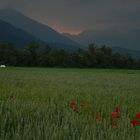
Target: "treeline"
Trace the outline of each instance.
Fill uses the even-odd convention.
[[[108,47],[104,45],[99,48],[94,44],[90,44],[87,49],[78,49],[73,51],[65,50],[66,49],[51,48],[47,45],[43,47],[39,47],[36,42],[30,42],[28,45],[21,49],[14,47],[12,44],[8,43],[0,43],[0,64],[2,64],[14,66],[30,66],[51,67],[69,67],[98,68],[140,68],[140,60],[133,59],[131,55],[127,54],[113,53],[111,48]]]

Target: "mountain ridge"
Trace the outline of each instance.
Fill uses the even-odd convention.
[[[17,28],[16,28],[12,25],[2,20],[0,20],[0,42],[6,42],[14,44],[15,46],[20,48],[26,46],[29,42],[34,41],[35,41],[40,45],[45,45],[45,43],[43,41],[36,38],[30,34],[21,29]]]
[[[110,47],[115,52],[124,53],[128,53],[137,58],[140,58],[140,41],[139,43],[140,30],[136,31],[130,31],[120,33],[120,31],[115,31],[117,32],[113,33],[113,31],[104,31],[104,34],[103,31],[97,31],[93,33],[93,31],[89,30],[88,31],[84,31],[77,35],[73,35],[66,33],[64,33],[62,34],[74,40],[87,46],[92,43],[94,43],[98,46],[106,45]],[[132,32],[134,35],[134,32],[136,33],[135,35],[137,36],[136,38],[134,37],[133,41],[131,40]],[[137,44],[137,42],[139,42],[138,43],[137,47],[133,48],[131,48]],[[136,44],[134,44],[135,40],[137,41],[136,43]],[[125,41],[122,43],[120,43],[120,41]],[[127,45],[127,41],[129,45],[128,47]],[[114,33],[116,35],[113,35]],[[122,37],[121,35],[122,33]]]
[[[55,31],[55,30],[48,26],[38,22],[38,21],[35,20],[30,18],[15,10],[11,9],[7,8],[9,9],[1,9],[0,12],[0,19],[4,20],[4,21],[9,23],[16,27],[17,27],[31,34],[37,38],[40,38],[38,39],[42,40],[47,43],[57,43],[61,44],[61,43],[66,45],[70,45],[73,47],[71,48],[77,47],[81,47],[81,45],[74,41],[66,37]]]
[[[85,45],[87,45],[91,43],[93,43],[101,45],[105,44],[110,46],[114,46],[130,49],[140,50],[140,43],[139,39],[140,35],[140,29],[135,30],[121,31],[114,29],[110,30],[96,31],[90,30],[86,30],[77,35],[73,35],[66,33],[64,33],[62,34],[70,38]]]

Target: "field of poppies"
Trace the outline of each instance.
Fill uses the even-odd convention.
[[[140,70],[126,70],[104,69],[77,69],[47,68],[21,68],[7,67],[0,69],[0,140],[140,140]]]

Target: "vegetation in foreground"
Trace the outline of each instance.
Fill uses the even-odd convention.
[[[139,140],[140,136],[140,121],[139,116],[140,108],[139,104],[140,100],[140,70],[122,70],[78,69],[56,69],[34,68],[1,68],[0,71],[0,139],[3,140],[50,140],[116,140]]]

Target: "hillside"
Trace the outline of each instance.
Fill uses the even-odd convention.
[[[91,30],[82,32],[78,35],[71,35],[67,33],[64,33],[62,34],[86,46],[91,43],[94,43],[98,45],[98,46],[105,45],[103,44],[107,45],[112,48],[115,52],[125,53],[129,53],[133,55],[135,57],[140,58],[140,43],[139,39],[140,35],[140,30],[126,31],[124,32],[115,30],[95,31],[89,31]]]
[[[59,46],[60,46],[60,44],[64,45],[61,47],[66,48],[70,46],[71,46],[71,49],[77,48],[82,46],[80,45],[76,42],[60,34],[50,27],[46,25],[44,25],[28,17],[27,17],[21,13],[15,10],[11,9],[1,9],[0,12],[0,19],[1,19],[13,25],[14,26],[19,28],[31,34],[37,38],[38,38],[49,44],[54,44],[54,43]]]
[[[3,42],[8,42],[12,43],[17,47],[23,47],[28,43],[31,41],[36,41],[39,45],[43,45],[46,44],[42,41],[38,39],[26,32],[20,29],[16,28],[8,23],[4,22],[5,21],[0,20],[0,41]]]

